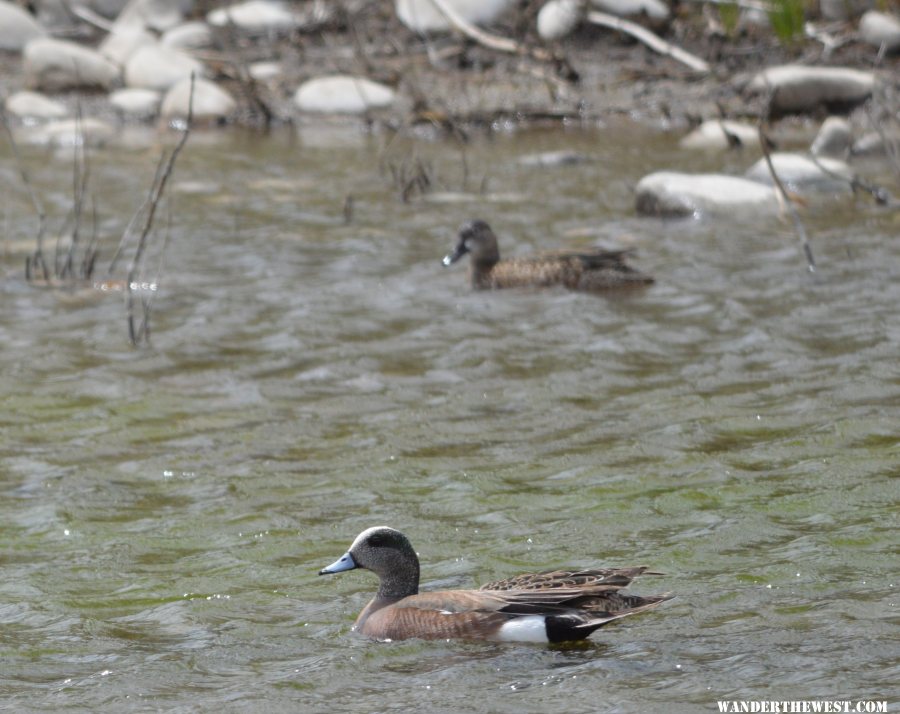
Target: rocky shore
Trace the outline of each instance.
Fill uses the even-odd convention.
[[[672,6],[660,0],[552,0],[546,3],[505,0],[348,0],[344,2],[252,0],[235,4],[166,0],[84,0],[81,4],[47,0],[23,6],[0,0],[0,87],[7,114],[22,124],[44,126],[34,140],[48,143],[69,141],[77,105],[85,118],[81,124],[87,140],[101,143],[122,123],[176,123],[187,115],[191,75],[195,76],[193,111],[198,125],[311,122],[351,117],[400,129],[418,125],[441,128],[511,123],[597,122],[617,113],[641,120],[695,124],[705,119],[756,117],[769,90],[777,88],[771,109],[776,113],[821,116],[832,110],[849,111],[876,95],[896,92],[900,74],[900,22],[896,16],[858,4],[821,2],[820,15],[807,25],[807,40],[786,43],[775,36],[759,3],[746,2],[734,26],[726,29],[720,17],[691,4]],[[597,23],[619,16],[630,26],[619,32]],[[653,50],[631,25],[666,44]]]

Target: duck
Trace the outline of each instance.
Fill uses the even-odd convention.
[[[654,608],[672,597],[669,593],[646,597],[620,592],[639,574],[657,575],[643,567],[561,570],[520,575],[486,584],[477,589],[419,592],[420,567],[418,557],[409,540],[402,532],[387,526],[367,528],[357,536],[346,553],[333,563],[318,572],[321,576],[359,568],[368,569],[378,576],[380,583],[377,593],[357,617],[352,630],[373,639],[391,641],[415,638],[428,640],[445,639],[554,643],[583,640],[607,623]]]
[[[487,222],[478,219],[463,224],[459,231],[457,244],[454,250],[443,258],[443,266],[450,266],[469,253],[472,288],[481,289],[562,286],[572,290],[594,292],[618,288],[644,286],[654,282],[653,278],[627,265],[624,258],[631,252],[626,250],[613,251],[598,249],[583,251],[561,251],[505,260],[500,259],[497,237]]]

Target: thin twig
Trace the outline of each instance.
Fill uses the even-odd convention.
[[[787,209],[792,219],[801,244],[809,272],[814,273],[817,269],[806,229],[795,207],[774,167],[769,148],[769,140],[764,131],[764,125],[768,120],[774,100],[778,90],[770,85],[769,90],[769,95],[765,104],[765,108],[759,117],[758,128],[760,143],[766,163],[780,201]]]
[[[138,328],[135,327],[134,308],[135,279],[140,268],[155,214],[167,182],[172,172],[174,165],[190,134],[193,116],[193,105],[195,81],[195,74],[192,72],[189,99],[188,113],[184,130],[175,147],[165,162],[161,164],[162,168],[158,173],[149,195],[149,204],[145,213],[142,227],[128,273],[126,285],[126,305],[129,334],[132,343],[135,347],[145,340],[149,330],[145,319]]]
[[[652,32],[634,22],[605,13],[595,11],[587,12],[587,20],[592,23],[623,32],[630,35],[658,53],[676,60],[696,71],[706,73],[710,72],[710,67],[708,63],[700,58],[664,40]]]
[[[34,252],[26,258],[26,280],[31,281],[35,267],[40,270],[45,281],[49,279],[49,272],[43,256],[43,241],[46,229],[47,216],[43,205],[31,182],[21,156],[6,114],[5,101],[0,101],[0,122],[4,129],[11,148],[15,164],[22,181],[28,192],[31,203],[38,218],[38,232],[36,238],[36,247]]]

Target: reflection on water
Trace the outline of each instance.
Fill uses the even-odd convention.
[[[522,133],[460,147],[422,142],[414,148],[433,166],[437,191],[470,195],[463,200],[402,203],[383,166],[412,149],[349,130],[289,136],[212,135],[191,143],[174,175],[171,244],[153,318],[153,349],[129,349],[121,297],[75,295],[25,286],[20,269],[34,223],[25,196],[12,190],[2,199],[4,225],[0,371],[4,404],[0,480],[0,609],[4,662],[0,688],[13,708],[207,709],[221,706],[320,711],[544,711],[650,711],[681,704],[685,711],[714,707],[715,699],[897,699],[896,645],[889,628],[897,606],[897,438],[900,392],[896,217],[861,204],[821,206],[807,217],[821,271],[808,275],[789,226],[664,223],[633,218],[631,187],[645,172],[681,161],[670,138],[622,131],[595,133]],[[471,643],[370,643],[348,632],[376,582],[364,571],[326,582],[314,575],[363,528],[384,522],[406,530],[420,551],[425,586],[465,587],[528,570],[565,565],[650,565],[668,575],[636,583],[635,592],[674,591],[679,597],[658,610],[602,629],[586,646],[549,648]],[[460,223],[475,216],[491,220],[507,256],[567,245],[636,246],[636,266],[658,277],[654,288],[620,297],[555,292],[470,293],[465,270],[440,267]],[[156,150],[97,152],[93,170],[102,230],[112,244],[150,181]],[[35,150],[29,165],[52,210],[65,212],[70,189],[65,167]],[[520,155],[563,147],[591,154],[594,162],[536,169],[515,163]],[[481,188],[523,201],[479,200]],[[343,222],[346,196],[353,196],[353,221]]]

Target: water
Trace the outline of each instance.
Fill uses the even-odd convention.
[[[36,224],[23,191],[10,187],[2,199],[4,224],[0,375],[3,404],[0,449],[0,706],[20,710],[565,712],[713,711],[719,699],[898,699],[897,558],[900,397],[897,217],[860,200],[818,205],[806,218],[820,270],[809,276],[789,225],[664,222],[633,217],[631,187],[647,171],[686,163],[671,136],[616,126],[603,132],[528,132],[477,139],[462,152],[453,142],[394,141],[349,130],[309,130],[266,137],[227,133],[193,137],[174,175],[170,246],[152,317],[152,347],[137,351],[128,345],[122,296],[35,289],[22,280],[23,255]],[[373,643],[350,634],[350,626],[376,586],[367,572],[317,578],[364,527],[390,524],[408,533],[423,561],[423,587],[454,588],[550,567],[647,564],[667,575],[637,581],[634,592],[678,595],[655,611],[611,625],[580,646],[547,647],[450,642]],[[441,268],[458,224],[475,216],[492,221],[507,256],[565,245],[636,246],[635,264],[659,279],[648,291],[610,298],[555,292],[471,293],[463,267]],[[112,246],[150,182],[159,146],[95,151],[92,161],[103,245]],[[58,226],[70,202],[69,160],[29,148],[26,160]],[[389,171],[410,171],[417,157],[433,174],[432,200],[400,201]],[[564,168],[523,169],[514,160],[523,153],[574,147],[597,160]],[[15,186],[7,148],[3,148],[3,183]],[[721,158],[697,157],[687,168],[711,169]],[[732,155],[723,160],[735,171],[753,160]],[[353,195],[352,222],[343,219],[346,196]]]

